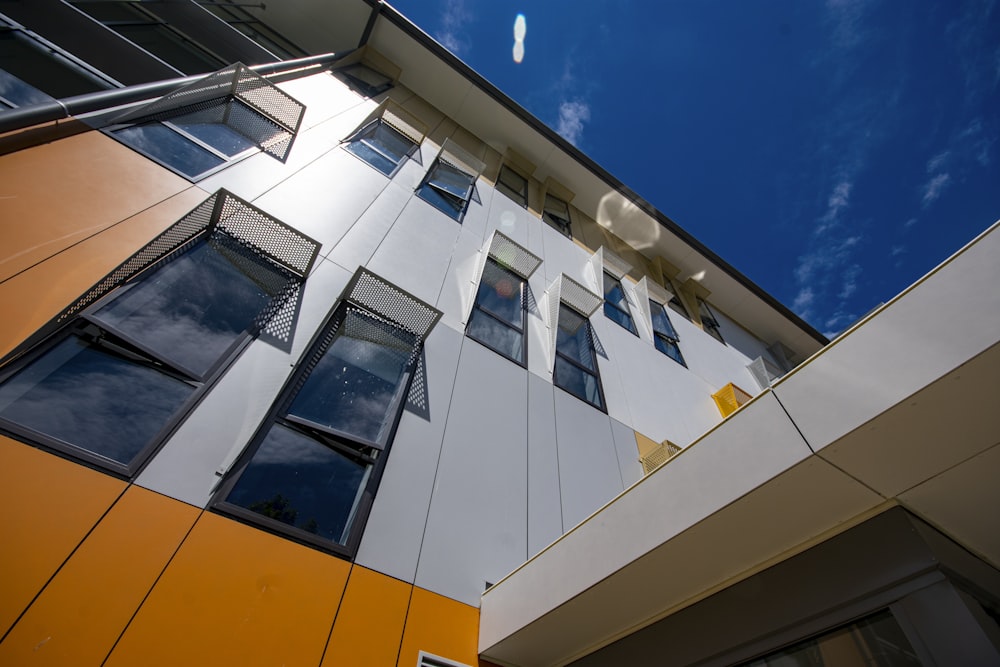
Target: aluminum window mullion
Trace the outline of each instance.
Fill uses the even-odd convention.
[[[230,156],[220,151],[213,146],[201,140],[173,124],[170,120],[161,120],[160,123],[188,140],[209,151],[222,159],[227,163],[238,159],[245,155],[247,155],[254,151],[259,151],[259,148],[249,148],[234,155]]]

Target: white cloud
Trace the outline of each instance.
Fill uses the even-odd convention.
[[[907,252],[907,249],[903,246],[899,245],[895,245],[890,248],[890,256],[895,257],[903,254]]]
[[[838,295],[839,299],[846,300],[857,290],[858,284],[858,278],[863,270],[858,264],[853,264],[842,272],[842,278],[841,289]]]
[[[932,174],[941,170],[950,157],[952,151],[946,150],[931,158],[927,163],[926,168],[928,174]]]
[[[922,205],[925,208],[938,199],[951,180],[950,174],[946,173],[942,173],[935,176],[923,186]]]
[[[815,294],[811,288],[805,287],[800,290],[793,301],[792,308],[798,315],[804,319],[806,318],[815,299]]]
[[[584,124],[590,120],[591,114],[589,104],[579,100],[561,102],[559,109],[559,115],[556,132],[572,144],[577,145],[582,135],[584,128]]]
[[[467,43],[463,36],[466,24],[470,21],[472,17],[465,4],[465,0],[446,0],[444,13],[441,18],[441,29],[435,36],[440,43],[455,55],[460,55],[465,50]]]
[[[907,230],[911,228],[916,224],[918,220],[914,217],[909,219],[904,223],[903,227]]]

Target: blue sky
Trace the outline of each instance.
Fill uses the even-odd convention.
[[[481,74],[822,332],[833,335],[919,278],[1000,217],[1000,2],[979,0],[685,0],[521,0],[389,0],[391,4]],[[519,12],[526,16],[525,57],[519,65],[512,58],[514,20]]]

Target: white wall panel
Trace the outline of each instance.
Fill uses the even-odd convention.
[[[462,339],[459,333],[447,327],[437,326],[429,336],[424,346],[429,418],[404,410],[361,542],[356,563],[407,582],[414,581],[437,469],[442,441],[450,409],[455,376]]]
[[[528,386],[528,556],[532,556],[563,534],[556,430],[553,385],[541,378],[529,373]]]
[[[713,311],[720,326],[720,331],[727,345],[747,357],[748,363],[762,355],[770,359],[770,355],[766,351],[767,344],[762,341],[725,314],[713,307]],[[752,389],[756,392],[756,386]]]
[[[231,463],[251,438],[274,401],[288,376],[352,275],[330,262],[320,261],[306,282],[290,348],[286,351],[259,339],[252,342],[137,478],[139,485],[196,506],[205,506],[220,479],[215,472],[225,462]]]
[[[523,247],[527,248],[529,244],[528,220],[531,215],[527,210],[516,203],[503,194],[493,190],[484,237],[489,238],[493,231],[497,230],[504,234]],[[484,191],[489,186],[483,186]]]
[[[471,310],[479,286],[475,281],[479,263],[484,258],[480,251],[484,243],[462,233],[450,258],[440,294],[434,305],[443,313],[441,323],[463,332],[466,324],[463,320]]]
[[[612,418],[611,425],[621,476],[625,489],[642,478],[643,474],[642,466],[638,458],[638,449],[634,430]]]
[[[328,259],[353,272],[358,266],[367,264],[403,210],[413,193],[409,189],[402,187],[391,181],[370,206],[347,231],[338,243],[330,247],[325,247],[322,251]]]
[[[525,561],[527,556],[527,538],[525,526],[527,514],[527,371],[474,341],[464,338],[451,407],[415,581],[417,585],[477,607],[486,581],[495,582]]]
[[[349,108],[363,104],[374,107],[375,103],[354,92],[346,85],[330,73],[325,72],[311,76],[294,79],[277,84],[279,88],[290,95],[306,107],[300,131],[309,129],[319,124]]]
[[[461,229],[460,224],[417,197],[412,196],[369,262],[368,268],[427,303],[436,303]]]
[[[629,425],[633,423],[631,411],[625,391],[623,378],[619,366],[619,359],[628,355],[634,355],[640,352],[643,344],[641,340],[604,315],[603,307],[599,307],[591,316],[590,320],[606,356],[601,356],[601,349],[597,350],[598,362],[608,415]]]
[[[561,389],[555,388],[554,395],[560,478],[560,491],[562,502],[564,527],[567,531],[624,490],[609,417],[591,406]]]

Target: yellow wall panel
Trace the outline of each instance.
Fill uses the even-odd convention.
[[[129,488],[52,580],[0,646],[0,665],[97,665],[102,662],[199,514],[201,510],[135,486]]]
[[[146,244],[153,238],[207,198],[207,193],[195,187],[191,187],[166,201],[140,213],[126,221],[76,245],[0,284],[0,312],[7,315],[0,319],[0,356],[4,355],[71,304],[122,262]],[[0,243],[0,254],[8,250]],[[0,225],[1,229],[13,225]]]
[[[91,235],[192,186],[189,182],[99,132],[93,131],[0,156],[0,220],[6,221],[0,228],[0,280],[5,279]]]
[[[421,650],[441,657],[470,665],[478,665],[477,645],[478,641],[479,610],[475,608],[414,586],[404,632],[398,667],[416,667],[418,655]]]
[[[0,635],[6,632],[21,613],[126,487],[124,482],[21,443],[0,436],[0,507],[4,508],[0,520]]]
[[[319,664],[351,567],[343,560],[208,512],[200,518],[150,594],[106,663],[107,667],[210,665],[314,667]]]
[[[412,585],[359,566],[354,566],[343,597],[323,663],[323,667],[337,667],[348,665],[355,667],[381,667],[394,664],[398,655]]]

